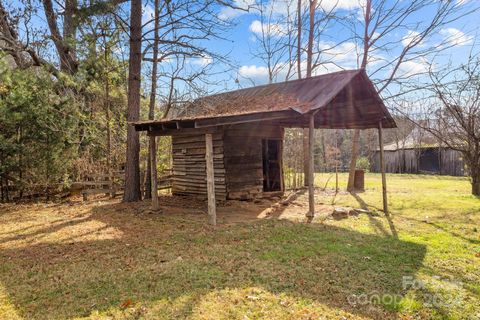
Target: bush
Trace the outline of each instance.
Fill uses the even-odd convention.
[[[360,170],[364,170],[364,171],[368,172],[370,167],[370,162],[368,158],[363,156],[360,157],[359,156],[356,162],[356,169]]]
[[[49,74],[39,69],[33,70],[12,69],[5,66],[0,59],[0,129],[0,174],[10,178],[21,191],[41,186],[56,187],[60,188],[69,183],[69,179],[72,160],[76,158],[78,117],[77,107],[71,97],[63,92],[59,82],[52,79]]]

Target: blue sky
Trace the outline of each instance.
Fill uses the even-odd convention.
[[[230,52],[230,58],[238,64],[238,70],[232,70],[239,78],[241,86],[264,83],[267,79],[265,63],[254,57],[252,53],[258,45],[259,40],[255,41],[255,34],[260,32],[262,27],[259,14],[254,8],[247,12],[227,8],[220,10],[220,15],[231,19],[235,22],[235,26],[224,36],[232,42],[222,41],[212,41],[210,45],[220,52]],[[409,75],[423,72],[429,63],[433,61],[440,68],[451,61],[455,63],[463,61],[470,51],[480,26],[480,22],[474,14],[441,27],[418,46],[417,51],[432,51],[427,54],[422,52],[421,57],[411,56],[401,66],[400,74]],[[351,36],[351,31],[339,23],[334,23],[326,30],[317,44],[326,51],[323,59],[332,60],[337,65],[329,64],[316,70],[316,74],[339,70],[343,68],[350,69],[358,67],[358,46],[352,41],[346,41]],[[433,5],[415,15],[410,17],[406,27],[391,32],[384,40],[390,42],[389,49],[384,52],[377,52],[372,55],[379,60],[371,63],[372,73],[375,65],[383,66],[382,70],[372,76],[380,78],[388,75],[390,62],[394,59],[408,42],[415,37],[417,30],[421,30],[421,24],[432,16],[434,9]],[[343,16],[355,16],[361,19],[362,11],[360,0],[323,0],[323,5],[328,8],[336,4],[336,14]],[[480,0],[463,0],[455,3],[465,11],[480,5]],[[285,3],[289,0],[276,0],[273,11],[280,15],[285,14]],[[253,4],[253,0],[237,0],[236,5],[245,7]],[[450,47],[440,52],[435,52],[434,47],[444,48]],[[266,1],[266,8],[275,0]],[[337,48],[336,43],[341,41],[345,41]],[[281,75],[275,80],[280,81],[284,80]],[[360,20],[357,27],[361,27]],[[294,6],[297,1],[293,1]]]
[[[234,25],[221,36],[227,40],[214,39],[201,43],[212,51],[221,55],[226,55],[235,65],[228,68],[208,56],[190,60],[192,70],[210,64],[212,74],[210,80],[219,81],[218,85],[204,85],[208,92],[232,89],[267,82],[267,69],[264,61],[254,57],[252,53],[258,48],[259,44],[255,38],[266,25],[261,23],[259,12],[252,7],[257,0],[233,0],[238,7],[250,8],[249,12],[219,7],[216,14],[223,19],[230,19]],[[407,76],[423,72],[433,60],[439,69],[450,62],[457,63],[464,61],[475,42],[480,25],[478,13],[453,22],[441,27],[418,47],[418,51],[423,51],[420,57],[413,55],[402,65],[399,72]],[[338,22],[331,24],[316,42],[316,46],[325,51],[319,60],[328,63],[318,68],[314,73],[318,74],[340,70],[357,68],[360,56],[358,45],[350,39],[353,32],[343,24]],[[391,69],[391,62],[408,42],[414,38],[423,21],[428,21],[434,11],[434,5],[421,11],[406,21],[406,27],[393,30],[382,40],[388,43],[388,50],[373,53],[369,69],[372,77],[379,81],[387,76]],[[322,9],[334,9],[335,13],[342,17],[353,17],[353,27],[361,28],[362,0],[322,0]],[[264,6],[280,20],[285,16],[289,0],[263,0]],[[458,6],[465,10],[480,6],[480,0],[451,0]],[[32,21],[37,29],[47,28],[42,11]],[[144,2],[144,22],[152,13],[152,3]],[[285,72],[281,70],[275,80],[280,81],[285,80]],[[439,54],[431,48],[450,46]],[[148,78],[149,65],[145,63],[145,78]],[[20,6],[18,0],[12,0],[12,6]],[[128,10],[130,4],[126,3],[124,8]],[[295,7],[297,0],[290,0]],[[380,72],[372,72],[381,66]],[[123,52],[128,52],[128,48],[123,48]],[[282,30],[283,26],[279,24],[278,29]],[[305,66],[304,56],[301,64]],[[302,0],[305,4],[309,0]],[[279,37],[285,37],[284,33]]]

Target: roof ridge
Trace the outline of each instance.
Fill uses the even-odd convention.
[[[330,76],[345,73],[358,73],[362,71],[364,69],[353,69],[349,70],[342,70],[330,73],[327,73],[306,78],[296,79],[285,81],[266,84],[255,86],[248,87],[219,93],[217,93],[201,97],[194,99],[193,102],[207,98],[212,98],[216,96],[227,94],[230,94],[243,91],[246,90],[250,90],[254,88],[258,89],[270,86],[286,84],[305,81],[309,80],[316,79],[326,76]]]

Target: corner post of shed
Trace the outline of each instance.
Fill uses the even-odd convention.
[[[386,179],[385,171],[384,152],[383,138],[382,129],[382,120],[380,120],[378,128],[379,143],[380,151],[380,166],[382,178],[382,184],[383,206],[383,210],[385,214],[388,214],[387,190]]]
[[[157,150],[156,145],[156,136],[154,135],[150,135],[149,137],[150,159],[150,167],[151,173],[150,171],[151,183],[151,189],[152,209],[154,210],[158,210],[159,203],[158,202],[157,170],[157,158],[156,154]]]
[[[206,151],[205,156],[206,164],[207,186],[208,210],[208,223],[212,225],[216,225],[216,209],[215,190],[214,175],[213,152],[213,139],[211,133],[205,134]]]
[[[309,117],[309,130],[308,153],[308,182],[309,204],[309,210],[307,214],[307,218],[313,218],[315,214],[314,183],[314,155],[313,151],[314,147],[314,121],[315,113],[312,113]]]

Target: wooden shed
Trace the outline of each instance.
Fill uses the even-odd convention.
[[[211,132],[213,142],[213,161],[215,173],[215,186],[216,198],[221,200],[232,199],[250,199],[260,196],[265,192],[283,190],[283,178],[281,161],[282,157],[283,128],[270,123],[244,123],[216,127],[212,130],[194,130],[198,133],[172,135],[173,174],[172,183],[172,193],[184,195],[206,195],[205,132]]]
[[[385,149],[385,172],[390,173],[430,174],[457,176],[465,176],[465,165],[462,154],[459,151],[444,147],[435,146],[415,147],[392,149],[390,147]],[[380,166],[379,162],[380,152],[378,149],[374,155],[371,167],[372,172],[380,172]]]
[[[214,185],[215,199],[248,199],[258,197],[267,192],[284,190],[282,166],[282,155],[284,128],[291,127],[310,128],[310,145],[313,149],[313,128],[394,128],[396,124],[366,74],[364,70],[351,70],[322,75],[309,78],[248,88],[200,98],[185,106],[180,113],[168,115],[166,119],[133,123],[137,131],[146,131],[150,136],[172,135],[173,165],[173,175],[172,190],[173,194],[192,195],[208,195],[209,161],[212,165],[214,179],[210,185]],[[312,170],[309,174],[313,175],[313,153],[311,153]]]

